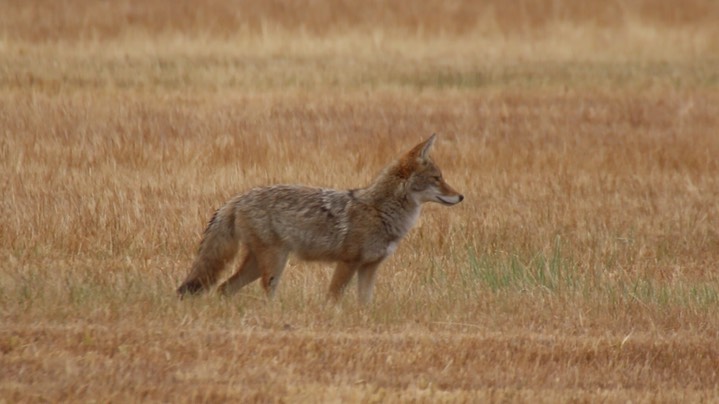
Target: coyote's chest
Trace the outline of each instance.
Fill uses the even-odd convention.
[[[398,241],[391,241],[387,246],[385,254],[386,257],[391,256],[396,250],[398,245]]]
[[[391,223],[385,222],[385,225],[391,224],[385,228],[389,229],[389,239],[384,250],[384,256],[387,257],[393,254],[396,250],[401,240],[416,223],[419,217],[420,211],[419,206],[417,208],[409,211],[402,215],[398,215],[394,217]]]

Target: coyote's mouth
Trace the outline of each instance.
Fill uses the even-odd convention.
[[[441,196],[437,196],[437,200],[441,203],[445,205],[453,205],[459,203],[462,199],[464,199],[459,196],[445,197]]]

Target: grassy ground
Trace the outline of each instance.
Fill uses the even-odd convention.
[[[0,397],[8,401],[219,401],[227,399],[305,401],[468,401],[712,401],[719,398],[719,274],[719,70],[719,5],[709,1],[581,2],[461,2],[383,3],[311,2],[153,2],[6,2],[0,5]],[[353,289],[337,307],[324,304],[331,267],[291,260],[275,300],[268,304],[257,284],[228,300],[212,295],[179,301],[173,292],[188,270],[201,233],[213,210],[235,193],[256,185],[285,182],[344,188],[364,185],[390,160],[435,131],[440,135],[433,153],[448,182],[467,197],[457,207],[426,206],[419,223],[380,270],[374,304],[358,309]]]

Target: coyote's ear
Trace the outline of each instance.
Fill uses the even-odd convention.
[[[438,134],[434,133],[428,139],[414,147],[410,153],[414,154],[414,155],[423,160],[426,160],[429,155],[429,149],[431,149],[435,139],[436,139]]]
[[[424,145],[422,147],[422,152],[418,155],[424,159],[426,159],[429,154],[429,149],[431,149],[435,139],[436,139],[438,134],[434,133],[428,139],[424,141]]]

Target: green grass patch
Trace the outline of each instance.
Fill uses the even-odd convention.
[[[460,273],[460,283],[464,290],[484,291],[497,295],[506,295],[522,293],[543,293],[557,296],[566,295],[605,304],[609,307],[617,307],[627,304],[637,304],[655,306],[659,308],[671,307],[705,309],[719,307],[719,284],[713,280],[694,280],[670,281],[644,274],[628,274],[618,266],[602,266],[595,268],[588,264],[580,262],[568,253],[561,240],[557,239],[548,249],[532,253],[480,253],[471,245],[467,250],[467,261]]]
[[[557,240],[548,252],[538,252],[529,256],[525,256],[515,253],[504,255],[498,255],[478,254],[474,248],[470,247],[468,251],[468,266],[462,277],[464,285],[478,284],[494,293],[502,292],[523,291],[539,288],[551,292],[556,293],[567,290],[575,290],[584,283],[581,279],[576,266],[571,258],[563,254],[561,243]]]

